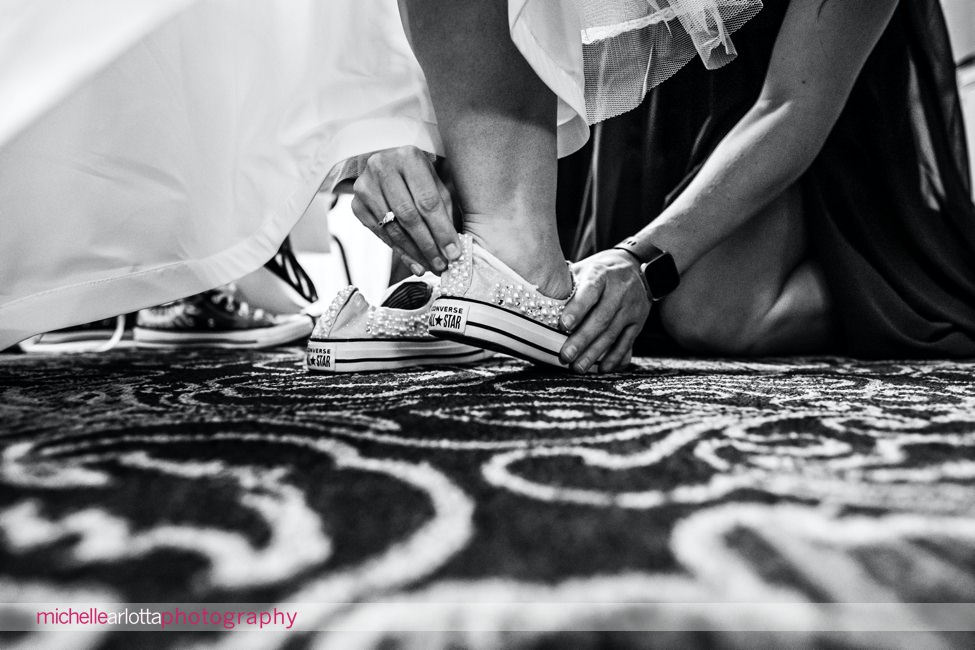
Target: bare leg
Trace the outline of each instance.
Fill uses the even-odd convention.
[[[808,257],[802,202],[798,188],[794,187],[687,270],[677,291],[663,302],[661,315],[665,329],[682,345],[693,351],[727,354],[767,355],[812,353],[824,349],[833,334],[829,298],[820,269]]]
[[[556,131],[557,98],[537,76],[511,41],[507,16],[507,0],[400,0],[401,11],[414,51],[426,77],[463,213],[463,230],[550,297],[563,298],[571,291],[571,280],[558,239],[555,210],[557,166]]]

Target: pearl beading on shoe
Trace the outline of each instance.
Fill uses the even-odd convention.
[[[441,275],[440,284],[440,294],[446,296],[461,296],[467,291],[471,283],[473,270],[472,249],[472,239],[468,236],[462,236],[461,239],[462,256],[450,263],[447,270]]]
[[[353,286],[349,286],[340,290],[329,306],[325,313],[321,317],[316,329],[316,333],[328,334],[335,322],[338,315],[341,310],[349,300],[352,295],[357,289]]]
[[[428,335],[428,313],[416,314],[404,314],[396,313],[389,309],[372,307],[368,313],[366,328],[366,332],[374,336],[387,337],[419,337]]]
[[[565,301],[542,297],[535,288],[517,284],[505,283],[497,283],[492,289],[492,302],[498,306],[514,312],[522,314],[536,321],[553,328],[557,327],[565,305]]]

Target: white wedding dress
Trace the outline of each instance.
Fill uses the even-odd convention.
[[[442,149],[421,70],[412,56],[393,0],[0,0],[0,349],[37,333],[129,312],[211,288],[248,274],[271,257],[338,162],[381,149],[410,144],[438,154]],[[635,107],[647,91],[697,54],[713,67],[734,56],[728,34],[760,9],[760,0],[508,0],[512,38],[531,65],[560,98],[559,149],[562,156],[584,145],[590,123]]]

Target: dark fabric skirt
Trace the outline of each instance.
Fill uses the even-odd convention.
[[[968,160],[954,65],[939,0],[904,0],[865,66],[839,120],[819,156],[801,180],[812,255],[822,264],[834,303],[839,339],[833,352],[863,357],[975,357],[975,207],[972,203]],[[693,64],[653,91],[638,109],[603,124],[598,137],[584,150],[561,165],[560,215],[582,214],[589,227],[575,243],[575,258],[611,246],[636,231],[661,212],[691,180],[720,141],[746,113],[758,98],[788,2],[773,1],[736,36],[739,59],[713,73]],[[651,318],[643,341],[653,351],[674,352],[673,347],[662,346],[659,325]],[[580,179],[594,166],[591,200],[584,200]]]

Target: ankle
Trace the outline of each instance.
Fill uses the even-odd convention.
[[[557,232],[548,233],[533,227],[538,224],[527,224],[508,219],[480,219],[485,215],[474,215],[470,218],[465,217],[463,230],[472,236],[474,242],[492,254],[531,284],[536,285],[541,293],[549,298],[564,299],[571,294],[573,281],[557,238]]]
[[[563,258],[559,263],[555,269],[546,270],[545,276],[530,277],[522,275],[527,280],[538,286],[539,293],[547,297],[562,300],[570,297],[573,291],[574,284],[571,273],[568,266]]]

